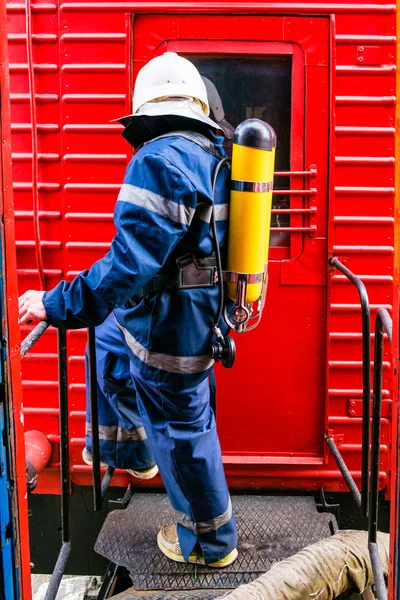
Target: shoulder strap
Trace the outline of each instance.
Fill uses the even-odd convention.
[[[219,160],[224,157],[217,151],[213,142],[205,136],[197,132],[187,131],[174,131],[166,134],[161,135],[146,142],[143,146],[145,146],[150,143],[161,139],[178,136],[193,142],[200,146],[203,149],[214,156]]]

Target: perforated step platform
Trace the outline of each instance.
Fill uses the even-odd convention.
[[[107,517],[95,545],[95,550],[109,560],[128,569],[135,590],[193,590],[232,589],[249,582],[268,570],[276,562],[294,554],[306,546],[331,535],[337,530],[336,518],[330,513],[318,513],[313,497],[294,497],[234,495],[232,501],[239,532],[238,559],[230,566],[223,569],[215,569],[194,565],[187,565],[170,561],[159,551],[156,541],[157,532],[164,525],[174,523],[174,518],[167,496],[163,494],[134,494],[127,509],[113,511]],[[154,595],[154,600],[164,597]]]
[[[216,590],[203,590],[181,591],[155,592],[139,592],[133,588],[131,588],[113,597],[109,600],[133,600],[145,598],[147,600],[181,600],[185,599],[204,600],[213,600],[223,596],[230,590],[224,590],[220,591]]]

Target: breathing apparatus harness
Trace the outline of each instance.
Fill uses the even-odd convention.
[[[127,307],[135,306],[139,300],[148,294],[169,289],[191,289],[212,287],[218,283],[219,295],[218,307],[212,328],[216,340],[211,346],[210,355],[216,362],[220,361],[225,368],[232,368],[236,355],[235,341],[228,335],[224,335],[218,326],[225,308],[224,318],[229,327],[240,333],[254,329],[260,321],[266,296],[269,237],[272,197],[272,185],[276,139],[275,133],[270,125],[257,119],[248,119],[238,126],[234,134],[232,162],[217,151],[212,141],[202,134],[192,131],[172,131],[152,139],[142,145],[165,138],[179,136],[195,143],[219,160],[214,171],[212,185],[212,194],[214,198],[217,181],[222,168],[228,166],[232,170],[228,254],[228,269],[223,271],[215,217],[215,203],[212,204],[210,221],[215,255],[202,258],[196,257],[190,253],[176,259],[176,268],[172,274],[160,273],[153,278],[127,303]],[[224,281],[228,281],[227,288],[229,298],[235,302],[229,313],[225,302]],[[258,307],[254,310],[253,305],[256,301]]]
[[[159,274],[154,277],[139,290],[132,299],[127,302],[127,307],[134,307],[138,301],[148,294],[162,291],[166,289],[185,289],[208,288],[213,287],[218,284],[219,292],[218,309],[212,328],[216,341],[211,348],[211,356],[217,363],[220,359],[224,367],[231,368],[234,362],[236,353],[235,344],[232,338],[227,335],[223,335],[218,325],[224,309],[224,280],[221,256],[217,232],[214,205],[212,203],[210,223],[212,228],[213,245],[215,254],[207,257],[197,257],[190,253],[176,259],[176,270],[171,274]],[[205,136],[196,131],[173,131],[156,137],[143,144],[144,147],[149,143],[162,139],[178,136],[195,143],[219,160],[213,175],[212,194],[214,199],[216,185],[219,173],[224,166],[230,167],[230,159],[221,155],[217,150],[213,142]]]

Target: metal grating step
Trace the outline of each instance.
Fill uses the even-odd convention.
[[[219,569],[176,563],[168,559],[159,551],[156,541],[157,533],[162,526],[174,522],[173,514],[166,494],[134,494],[127,509],[113,511],[107,517],[95,545],[95,550],[109,560],[128,569],[135,590],[193,590],[232,589],[249,582],[268,570],[276,562],[294,554],[306,546],[331,535],[337,528],[335,517],[327,513],[318,513],[312,497],[253,496],[239,495],[232,497],[239,535],[239,557],[230,567]]]
[[[149,600],[175,600],[192,599],[213,600],[222,596],[229,590],[196,590],[188,591],[148,592],[150,593],[142,592],[138,592],[132,588],[131,588],[109,599],[111,600],[134,600],[139,598]]]

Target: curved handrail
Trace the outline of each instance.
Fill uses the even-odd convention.
[[[368,527],[368,543],[375,584],[378,600],[387,600],[388,596],[383,574],[380,562],[377,544],[379,485],[380,446],[381,426],[382,386],[383,358],[384,334],[386,330],[390,343],[392,340],[392,320],[388,312],[385,308],[379,308],[376,315],[375,332],[374,365],[373,417],[372,426],[371,473],[370,498],[370,511]]]
[[[59,421],[60,443],[60,473],[61,495],[61,527],[62,545],[45,596],[45,600],[55,600],[71,550],[70,519],[70,478],[69,453],[68,408],[68,388],[67,365],[67,338],[65,329],[57,329],[58,345],[58,375]],[[49,327],[49,322],[43,321],[36,326],[22,342],[20,353],[22,359]]]
[[[371,355],[370,346],[370,308],[368,294],[365,286],[362,281],[335,257],[332,257],[329,261],[330,265],[336,268],[344,274],[356,287],[359,294],[362,311],[362,358],[363,380],[363,405],[362,428],[362,471],[361,494],[361,508],[364,516],[368,518],[368,504],[369,500],[368,493],[370,450],[370,401],[371,397],[370,364]]]
[[[361,507],[363,514],[368,517],[368,546],[374,578],[376,592],[378,600],[387,600],[388,595],[378,550],[377,539],[379,499],[379,474],[381,423],[383,356],[384,336],[385,330],[391,343],[393,322],[386,308],[379,308],[376,315],[374,353],[374,378],[372,424],[371,465],[369,464],[370,426],[370,311],[368,295],[364,285],[359,279],[336,258],[330,258],[329,264],[339,269],[357,287],[362,307],[363,331],[363,398],[362,487],[361,497],[349,470],[342,457],[333,439],[327,435],[327,443],[346,482],[354,498],[357,505]]]
[[[22,359],[32,347],[49,327],[49,323],[46,321],[42,321],[34,328],[22,342],[21,344],[20,355]]]

